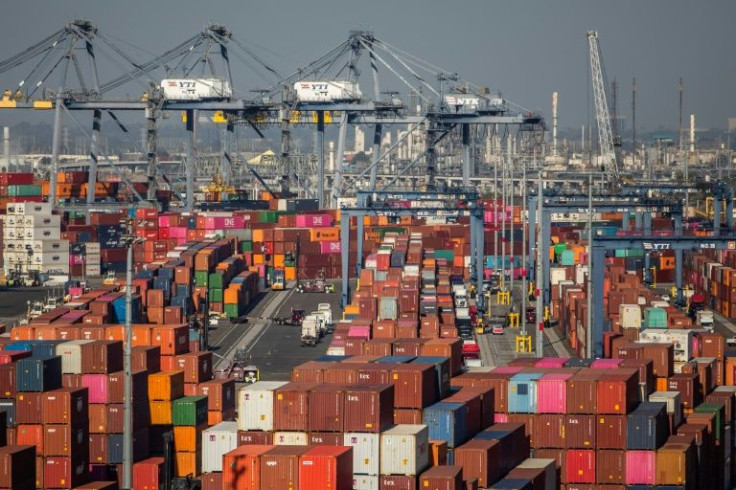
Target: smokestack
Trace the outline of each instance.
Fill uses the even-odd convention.
[[[553,91],[553,101],[552,105],[553,113],[553,156],[558,156],[557,138],[558,112],[557,113],[558,107],[558,93]]]
[[[695,144],[695,115],[691,113],[690,118],[690,153],[694,153],[695,149],[694,142]]]
[[[334,141],[329,141],[329,146],[328,155],[329,153],[328,162],[328,171],[330,172],[334,172],[335,170],[335,156]]]
[[[6,126],[3,129],[3,153],[7,171],[11,171],[10,166],[11,166],[10,159],[10,128]]]

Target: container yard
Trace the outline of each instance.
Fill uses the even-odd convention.
[[[0,489],[148,490],[695,490],[736,488],[736,232],[734,228],[734,147],[728,134],[683,119],[684,80],[680,79],[677,135],[636,129],[637,79],[633,79],[630,134],[615,78],[608,80],[602,54],[622,41],[581,28],[576,43],[588,55],[571,62],[588,76],[588,124],[573,130],[558,127],[559,94],[552,91],[550,117],[399,48],[368,29],[355,31],[289,76],[227,26],[214,23],[150,60],[138,59],[129,45],[87,20],[73,19],[54,34],[0,56],[0,116],[34,110],[50,127],[40,138],[32,124],[4,128],[0,182]],[[240,80],[237,62],[257,71],[267,88]],[[212,73],[193,71],[193,58]],[[142,91],[126,84],[145,80]]]

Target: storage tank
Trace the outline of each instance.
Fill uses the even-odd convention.
[[[325,103],[343,101],[355,101],[360,100],[362,94],[357,82],[345,81],[303,81],[294,83],[294,88],[298,100],[304,102],[323,102]]]
[[[217,99],[228,99],[232,97],[232,89],[227,81],[214,78],[198,78],[196,79],[166,79],[162,80],[160,85],[165,99],[176,101],[206,100]]]

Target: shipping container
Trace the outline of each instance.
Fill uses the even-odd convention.
[[[343,446],[314,446],[299,457],[299,490],[322,490],[326,489],[349,490],[353,489],[353,461],[352,448]]]
[[[274,431],[274,391],[279,388],[283,387],[288,382],[265,381],[261,381],[242,388],[238,391],[238,428],[242,431],[249,431],[253,430],[270,431]]]
[[[311,449],[307,446],[297,446],[285,445],[283,446],[276,446],[260,456],[260,490],[279,490],[291,488],[295,489],[299,489],[299,461],[301,457]]]
[[[380,435],[373,433],[353,433],[347,432],[343,434],[344,445],[349,446],[353,448],[353,471],[358,474],[374,475],[378,475],[380,470]]]
[[[380,474],[385,475],[395,474],[400,475],[419,475],[429,463],[428,450],[428,429],[426,425],[398,425],[381,433],[380,446]]]
[[[463,477],[463,468],[459,466],[434,466],[423,473],[420,477],[420,488],[434,490],[464,490]]]
[[[30,490],[36,488],[36,448],[33,446],[6,446],[0,448],[0,488]]]
[[[393,425],[392,409],[394,405],[394,385],[386,384],[381,385],[362,384],[347,386],[345,390],[345,407],[344,432],[374,432],[379,433]]]

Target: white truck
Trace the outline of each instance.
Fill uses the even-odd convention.
[[[696,312],[696,324],[706,330],[712,331],[714,327],[714,315],[712,311],[700,310]]]
[[[331,309],[331,305],[328,303],[319,303],[318,306],[317,311],[321,313],[325,318],[325,323],[328,328],[332,327],[334,324],[333,314]]]
[[[316,315],[308,315],[303,319],[301,327],[301,346],[316,346],[321,336],[321,332],[320,327],[321,321]]]

